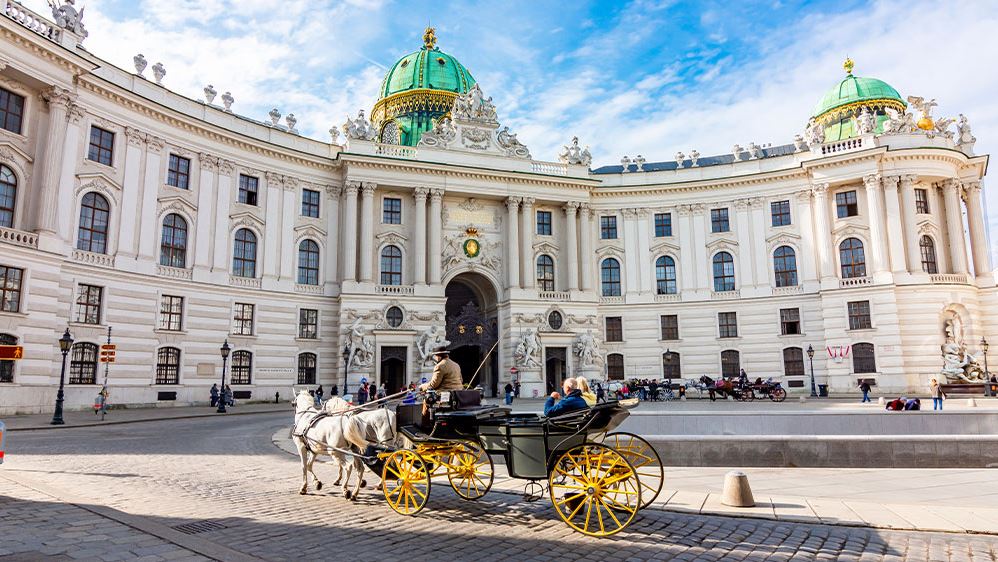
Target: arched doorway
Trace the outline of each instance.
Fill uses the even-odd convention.
[[[545,377],[547,393],[549,394],[555,391],[561,392],[563,383],[567,373],[567,349],[564,347],[549,347],[545,349]]]
[[[445,287],[446,303],[445,307],[447,339],[451,342],[451,359],[460,365],[465,384],[471,382],[474,386],[481,385],[489,396],[498,396],[498,352],[494,351],[486,358],[498,338],[497,296],[494,286],[487,278],[480,274],[470,272],[457,275]]]
[[[398,392],[406,385],[406,359],[408,348],[403,346],[385,346],[381,348],[381,380],[385,385],[388,394],[393,394]]]

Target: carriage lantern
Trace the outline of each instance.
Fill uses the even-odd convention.
[[[815,352],[813,347],[810,343],[806,351],[808,356],[810,368],[810,375],[811,397],[817,397],[818,395],[816,390],[814,372],[813,361],[813,357]]]
[[[226,339],[220,348],[220,352],[223,362],[221,385],[219,389],[219,401],[216,413],[226,413],[224,394],[225,386],[224,382],[227,362],[231,349]]]
[[[54,414],[50,425],[62,425],[65,423],[63,417],[64,388],[66,364],[66,357],[72,346],[74,341],[67,327],[65,332],[58,341],[62,357],[62,362],[60,376],[60,382],[58,390]]]

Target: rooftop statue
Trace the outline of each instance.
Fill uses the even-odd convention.
[[[578,137],[573,137],[571,145],[567,145],[563,147],[563,151],[559,155],[559,160],[564,163],[589,166],[593,160],[588,145],[583,150],[579,145]]]
[[[938,105],[934,98],[926,102],[923,97],[913,96],[907,96],[908,106],[920,113],[919,118],[916,123],[917,127],[923,130],[933,130],[933,122],[931,114],[932,108]]]
[[[804,137],[806,144],[811,147],[823,144],[825,139],[825,135],[824,126],[817,122],[812,121],[805,130]]]
[[[526,158],[530,158],[530,153],[526,146],[518,140],[516,134],[510,132],[508,127],[504,127],[497,135],[497,144],[506,150],[508,156]]]
[[[492,124],[497,123],[497,119],[496,110],[491,97],[485,98],[481,89],[477,83],[465,94],[459,95],[455,100],[451,113],[454,119],[458,121],[469,121]]]
[[[859,115],[855,117],[856,125],[856,131],[860,134],[871,134],[874,132],[876,124],[875,118],[868,108],[863,108]]]
[[[347,139],[351,139],[366,140],[370,141],[375,139],[376,134],[374,128],[366,118],[363,110],[359,110],[357,118],[353,119],[348,118],[343,125],[343,130]]]
[[[435,121],[433,129],[424,133],[418,142],[418,146],[425,146],[445,148],[453,142],[457,135],[457,131],[450,118],[442,118]]]
[[[957,125],[957,135],[956,142],[957,148],[969,155],[973,156],[973,150],[976,140],[971,131],[971,127],[967,119],[963,114],[959,114]]]
[[[77,11],[75,7],[75,0],[65,0],[60,7],[56,0],[48,0],[48,3],[52,10],[53,19],[58,27],[68,30],[83,37],[87,37],[88,33],[82,23],[83,9]]]
[[[891,108],[887,108],[886,111],[889,117],[887,121],[884,122],[883,133],[888,135],[893,134],[910,134],[915,132],[917,128],[915,124],[914,119],[911,113],[906,111],[903,113]]]

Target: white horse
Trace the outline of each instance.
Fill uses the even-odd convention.
[[[352,494],[348,488],[349,478],[355,468],[362,477],[363,471],[363,464],[359,457],[342,452],[354,447],[362,454],[369,443],[366,439],[367,427],[359,417],[346,415],[323,417],[316,420],[320,412],[314,408],[314,398],[305,389],[295,397],[295,423],[292,435],[301,459],[303,480],[299,493],[306,494],[309,472],[316,481],[316,488],[321,489],[322,484],[312,470],[313,463],[319,454],[329,454],[340,467],[341,474],[345,466],[347,478],[343,485],[344,498],[356,500],[362,485],[362,480],[359,476],[357,485]]]
[[[402,437],[396,430],[396,413],[388,408],[355,410],[346,415],[362,420],[366,429],[366,438],[368,442],[400,448],[404,446]],[[355,408],[351,404],[337,396],[333,396],[323,404],[323,412],[333,414]],[[340,465],[339,475],[334,485],[339,485],[343,477],[343,466]],[[366,486],[361,473],[361,486]],[[346,478],[349,480],[349,473]]]

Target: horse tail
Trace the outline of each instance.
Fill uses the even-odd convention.
[[[359,451],[363,452],[366,448],[368,444],[366,436],[366,424],[355,416],[343,416],[344,431],[343,431],[345,439],[351,444],[357,447]]]

